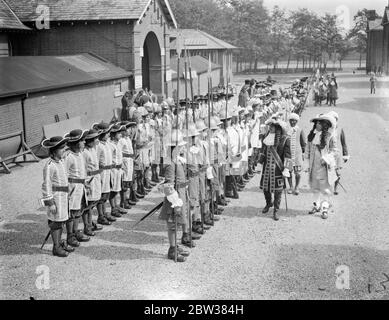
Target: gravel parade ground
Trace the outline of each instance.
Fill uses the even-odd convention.
[[[133,229],[132,225],[163,199],[156,187],[147,197],[111,226],[107,226],[88,242],[84,243],[66,258],[54,257],[51,252],[52,243],[50,238],[42,251],[40,247],[48,231],[46,211],[39,208],[38,200],[41,196],[42,171],[45,161],[12,168],[12,174],[0,174],[0,233],[1,299],[118,299],[389,299],[389,78],[378,78],[376,95],[370,95],[369,77],[362,74],[337,74],[339,101],[334,109],[340,115],[340,125],[344,128],[351,157],[342,170],[342,183],[347,193],[340,188],[335,200],[335,212],[324,221],[319,214],[308,215],[312,202],[312,194],[308,191],[307,174],[303,174],[300,196],[287,195],[288,209],[286,213],[284,195],[282,199],[279,221],[273,221],[271,211],[266,215],[260,213],[266,201],[259,187],[260,175],[256,175],[240,194],[240,199],[232,200],[217,223],[197,241],[185,263],[175,263],[167,258],[168,242],[165,225],[156,214]],[[307,135],[312,127],[309,120],[317,114],[331,110],[328,106],[314,107],[311,101],[299,123]],[[337,274],[345,265],[349,271],[349,289],[337,289]],[[43,289],[37,279],[45,265],[49,271],[49,286]],[[280,83],[290,83],[297,75],[285,76],[273,76]],[[264,78],[264,75],[256,76],[236,76],[234,81],[240,85],[245,78]]]

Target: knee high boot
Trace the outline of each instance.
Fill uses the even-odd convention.
[[[230,176],[232,180],[232,185],[231,183],[233,194],[233,198],[238,199],[239,199],[238,189],[237,184],[236,177],[234,176]]]
[[[54,256],[62,257],[66,257],[68,256],[68,252],[62,247],[61,242],[62,228],[54,230],[52,230],[50,231],[53,243],[53,247],[52,252]]]
[[[270,191],[265,191],[264,189],[264,193],[266,204],[266,205],[262,211],[262,213],[266,214],[273,205],[272,199],[272,195]]]
[[[282,190],[280,191],[275,191],[274,196],[274,206],[273,217],[275,221],[279,220],[277,213],[280,207],[282,194]]]

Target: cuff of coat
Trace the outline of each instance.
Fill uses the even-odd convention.
[[[175,192],[177,191],[174,189],[174,185],[170,183],[165,183],[167,184],[162,185],[162,190],[163,188],[162,192],[163,192],[165,196],[169,196]]]
[[[46,198],[42,198],[41,201],[44,206],[48,206],[49,207],[55,204],[54,198],[52,197],[48,197]]]
[[[293,167],[293,164],[291,159],[287,158],[285,158],[284,163],[284,168],[289,169],[287,170],[292,171]]]

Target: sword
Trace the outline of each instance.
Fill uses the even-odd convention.
[[[338,183],[345,192],[346,193],[348,192],[346,190],[340,182],[339,180]]]
[[[97,201],[93,202],[93,203],[82,210],[82,214],[86,211],[93,208],[94,207],[98,204],[98,201]],[[41,247],[41,251],[42,250],[48,239],[50,235],[51,231],[50,229],[48,232],[48,233],[45,238],[43,243]]]
[[[286,212],[288,212],[287,196],[286,187],[286,179],[284,179],[284,194],[285,198]]]
[[[152,209],[136,223],[132,228],[133,229],[141,222],[146,219],[146,218],[150,216],[161,208],[164,202],[163,200],[162,202]]]

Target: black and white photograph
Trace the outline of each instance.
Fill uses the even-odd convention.
[[[389,300],[389,0],[0,0],[0,300],[82,300],[145,301],[139,313],[148,316],[186,317],[219,315],[247,317],[248,307],[243,303],[264,300]],[[182,301],[192,301],[182,308]]]

